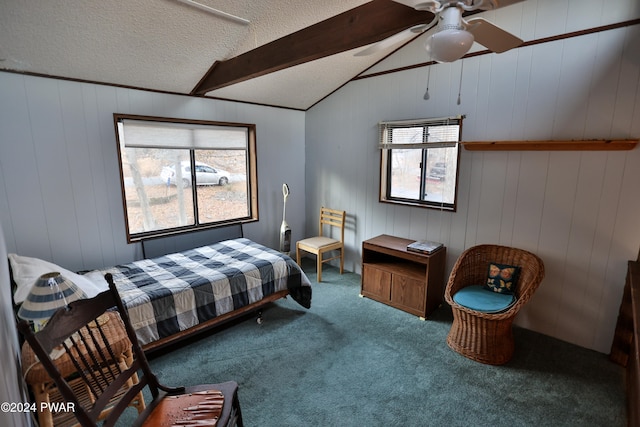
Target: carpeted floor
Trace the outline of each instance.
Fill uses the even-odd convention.
[[[308,311],[289,299],[278,301],[263,311],[263,324],[258,324],[252,317],[167,353],[153,357],[150,364],[162,382],[168,385],[189,385],[236,380],[240,386],[239,396],[246,426],[404,426],[623,426],[626,422],[622,368],[610,362],[605,355],[522,329],[516,329],[516,354],[507,365],[498,367],[483,365],[465,358],[450,350],[445,341],[451,322],[451,313],[444,305],[427,321],[359,296],[360,276],[352,273],[338,274],[337,269],[330,267],[323,268],[323,282],[317,285],[314,264],[309,262],[304,269],[314,284],[312,307]],[[122,425],[129,423],[133,415],[122,419]]]

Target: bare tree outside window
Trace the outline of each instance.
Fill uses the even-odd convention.
[[[144,239],[194,230],[247,222],[257,220],[257,181],[255,153],[255,125],[224,123],[114,114],[118,147],[123,203],[128,242],[132,242]]]
[[[380,188],[380,201],[389,203],[456,211],[457,177],[459,162],[459,144],[462,121],[461,117],[454,118],[414,120],[385,122],[379,123],[381,159]]]

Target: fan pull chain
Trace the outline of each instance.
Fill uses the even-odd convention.
[[[431,67],[434,65],[432,64],[428,66],[428,67],[427,86],[426,91],[423,97],[424,100],[429,100],[430,98],[429,91],[429,87],[430,77]],[[430,59],[432,58],[429,58],[429,62],[431,62]]]
[[[461,103],[461,93],[462,81],[463,73],[464,59],[462,59],[461,62],[461,69],[459,85],[459,91],[457,101],[457,105],[460,105]]]

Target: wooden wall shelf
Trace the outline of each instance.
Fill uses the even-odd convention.
[[[604,151],[631,150],[637,146],[639,139],[628,139],[626,140],[555,140],[523,141],[465,141],[461,142],[466,150],[475,151]]]

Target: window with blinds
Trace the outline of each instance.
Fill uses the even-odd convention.
[[[127,236],[129,242],[205,228],[210,228],[258,220],[257,193],[257,178],[255,152],[255,125],[247,124],[225,123],[114,114],[119,160],[122,194]]]
[[[459,144],[463,117],[383,122],[379,123],[381,159],[380,188],[380,201],[384,202],[454,211],[456,210],[457,183],[459,160]]]

